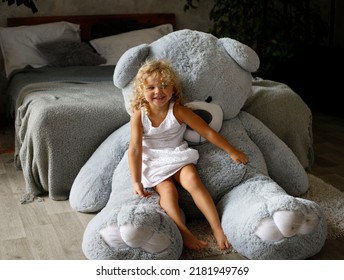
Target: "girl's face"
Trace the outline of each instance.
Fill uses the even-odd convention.
[[[172,97],[174,92],[173,85],[169,84],[168,84],[162,80],[160,75],[155,75],[151,76],[147,76],[146,82],[144,86],[144,96],[148,103],[153,107],[158,107],[160,108],[165,106],[169,104],[169,102]]]

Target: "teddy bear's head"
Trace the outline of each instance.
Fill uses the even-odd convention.
[[[169,60],[181,78],[183,89],[183,97],[186,102],[195,101],[210,101],[221,106],[223,113],[223,119],[229,119],[235,117],[240,111],[251,92],[252,77],[251,73],[256,71],[259,66],[259,58],[255,52],[247,46],[231,38],[218,38],[208,33],[185,29],[171,33],[150,44],[143,44],[130,49],[123,54],[115,68],[114,77],[114,83],[117,87],[122,88],[126,107],[129,108],[129,103],[132,93],[132,82],[140,67],[147,59],[165,59]]]

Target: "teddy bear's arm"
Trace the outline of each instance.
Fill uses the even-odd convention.
[[[112,178],[114,170],[122,158],[129,145],[129,139],[130,129],[129,122],[118,129],[109,136],[97,149],[81,169],[73,183],[71,190],[69,199],[71,207],[76,211],[85,212],[96,212],[102,209],[107,204],[111,191]]]
[[[250,114],[242,111],[239,115],[239,117],[249,136],[252,140],[260,149],[264,156],[270,177],[280,185],[289,195],[297,196],[306,192],[308,188],[308,178],[304,168],[303,168],[301,164],[290,148],[281,140],[267,127],[259,120]]]

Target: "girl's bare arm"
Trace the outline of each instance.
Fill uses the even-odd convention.
[[[132,181],[132,185],[134,194],[136,194],[140,196],[144,196],[148,195],[144,190],[141,180],[142,168],[142,134],[143,132],[141,118],[141,111],[135,111],[132,115],[130,121],[130,139],[128,151],[129,163],[129,167]]]
[[[196,114],[190,109],[184,106],[176,104],[175,107],[174,113],[176,117],[179,121],[184,123],[190,127],[203,137],[213,144],[220,148],[230,155],[230,156],[235,162],[246,164],[248,160],[245,154],[230,144],[222,135],[218,133],[214,130],[200,117]]]

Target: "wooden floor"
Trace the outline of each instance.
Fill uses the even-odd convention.
[[[343,192],[344,192],[344,118],[325,115],[321,114],[316,114],[313,118],[314,152],[315,150],[315,162],[310,172]],[[310,259],[333,260],[344,260],[344,237],[335,240],[327,241],[326,242],[324,247],[320,253]]]
[[[24,182],[21,171],[16,170],[13,165],[13,127],[7,127],[0,130],[0,249],[0,259],[4,260],[29,259],[74,259],[81,260],[85,259],[81,249],[81,242],[85,226],[93,216],[92,214],[84,214],[73,211],[70,207],[68,201],[53,201],[45,197],[43,201],[21,205],[20,198],[23,192]],[[315,157],[315,162],[310,172],[344,192],[344,119],[315,113],[313,121],[313,126]],[[344,237],[327,243],[326,243],[322,251],[311,259],[343,260],[344,258]],[[225,258],[236,259],[242,258],[235,254]],[[222,260],[225,257],[217,257]]]

